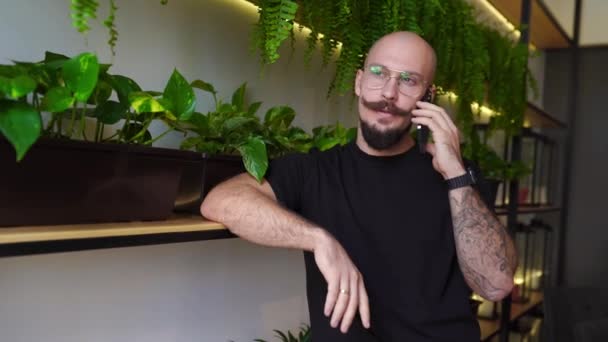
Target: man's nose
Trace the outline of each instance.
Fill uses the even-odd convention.
[[[398,95],[398,81],[396,78],[392,77],[391,76],[382,89],[382,94],[383,98],[390,101],[394,101]]]

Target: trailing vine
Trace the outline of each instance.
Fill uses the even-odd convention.
[[[118,38],[118,32],[115,26],[115,20],[116,12],[118,8],[116,5],[114,0],[110,0],[110,12],[107,18],[104,22],[104,25],[108,28],[110,37],[108,41],[108,45],[109,45],[111,49],[112,55],[115,55],[115,50],[116,42]]]
[[[97,15],[99,6],[99,2],[95,0],[71,0],[70,11],[73,27],[79,32],[85,35],[91,30],[90,23],[90,19],[97,19]],[[118,32],[115,25],[116,12],[118,9],[114,0],[108,0],[109,13],[107,18],[103,21],[103,25],[108,29],[109,37],[108,44],[110,47],[112,54],[115,55],[115,48],[118,37]],[[168,0],[161,0],[160,3],[165,6],[168,2]]]
[[[351,93],[356,70],[363,65],[366,53],[374,42],[383,35],[398,30],[404,30],[416,32],[426,39],[436,50],[438,61],[435,83],[444,91],[452,91],[458,94],[459,105],[458,118],[459,124],[465,135],[471,134],[475,116],[470,107],[472,102],[482,103],[503,114],[495,118],[492,126],[506,128],[509,134],[516,133],[522,122],[526,99],[524,92],[528,54],[527,47],[513,41],[508,37],[476,21],[474,8],[463,0],[342,0],[334,1],[312,0],[294,0],[298,6],[297,18],[312,31],[307,37],[307,47],[305,51],[305,63],[309,63],[317,45],[320,41],[322,59],[325,66],[337,49],[338,41],[343,44],[336,61],[336,72],[329,86],[328,95]],[[264,63],[273,63],[276,51],[288,35],[277,33],[276,29],[291,30],[290,24],[297,15],[291,12],[295,6],[293,1],[263,0],[259,4],[261,8],[257,31],[271,30],[272,34],[254,35],[253,40],[259,48]],[[289,13],[290,17],[282,18],[278,13]],[[323,34],[322,39],[317,38],[319,33]],[[278,26],[279,21],[284,25]]]

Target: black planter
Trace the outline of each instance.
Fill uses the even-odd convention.
[[[183,171],[175,206],[175,210],[179,212],[185,212],[197,214],[200,213],[200,206],[204,198],[214,186],[229,178],[246,171],[241,157],[225,155],[213,156],[202,154],[200,161],[197,163],[190,163]]]
[[[200,154],[192,152],[140,146],[53,139],[40,139],[30,150],[21,162],[16,162],[13,148],[4,138],[0,139],[0,226],[39,225],[151,220],[167,219],[172,214],[182,170],[186,167],[200,162]]]

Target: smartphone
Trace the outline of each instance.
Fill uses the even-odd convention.
[[[430,133],[430,131],[428,127],[424,125],[418,124],[416,128],[417,128],[417,132],[416,136],[419,149],[420,153],[426,153],[426,146]],[[431,86],[426,90],[425,94],[421,100],[422,101],[431,103],[433,100],[433,92]]]

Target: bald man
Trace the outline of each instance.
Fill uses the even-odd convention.
[[[490,300],[498,301],[510,293],[516,261],[514,246],[505,230],[480,197],[475,181],[461,156],[457,128],[442,108],[421,100],[431,85],[435,72],[436,58],[432,47],[420,37],[411,32],[395,32],[380,38],[369,51],[364,66],[356,75],[355,92],[358,97],[359,124],[356,142],[326,151],[291,155],[272,161],[265,181],[261,185],[245,173],[218,185],[207,197],[201,207],[203,216],[223,223],[236,235],[258,244],[304,250],[308,300],[313,342],[364,341],[480,341],[479,327],[469,304],[470,289]],[[408,133],[412,124],[428,126],[434,141],[426,145],[426,153],[421,153]]]

